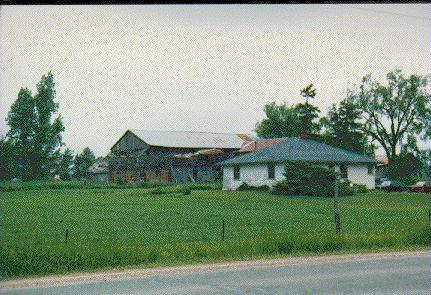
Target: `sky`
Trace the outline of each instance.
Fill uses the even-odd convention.
[[[311,82],[318,90],[313,102],[326,114],[328,107],[344,98],[347,88],[360,83],[363,76],[370,73],[374,79],[384,83],[386,73],[400,67],[405,74],[430,74],[431,56],[431,4],[355,4],[303,5],[236,5],[44,6],[0,6],[0,134],[7,134],[6,115],[22,86],[33,91],[42,76],[52,70],[56,84],[56,100],[66,129],[63,136],[66,146],[77,152],[88,146],[100,156],[108,154],[110,148],[127,129],[176,130],[240,133],[251,133],[255,128],[256,122],[264,118],[263,105],[272,102],[295,104],[303,101],[299,91]],[[421,145],[431,147],[428,142]]]

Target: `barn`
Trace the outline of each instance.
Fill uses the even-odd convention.
[[[126,183],[141,182],[155,182],[159,181],[180,183],[189,182],[205,182],[222,181],[222,169],[216,164],[222,161],[236,156],[241,148],[248,143],[252,142],[253,138],[247,134],[238,134],[180,131],[161,131],[128,129],[111,148],[111,158],[109,166],[109,182],[116,182],[121,181]]]

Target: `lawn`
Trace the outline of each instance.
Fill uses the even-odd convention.
[[[332,202],[331,198],[291,197],[275,196],[265,192],[224,192],[216,190],[207,191],[193,190],[190,195],[183,196],[177,188],[170,186],[156,190],[139,188],[123,189],[67,189],[3,192],[0,196],[0,275],[3,279],[13,277],[105,269],[132,266],[160,265],[231,259],[244,259],[300,253],[318,253],[344,250],[377,249],[381,247],[397,249],[425,247],[429,241],[427,225],[428,219],[428,198],[426,194],[376,192],[340,198],[340,209],[342,236],[334,236]],[[225,242],[221,241],[222,219],[225,219]],[[65,230],[69,231],[67,245],[65,241]]]

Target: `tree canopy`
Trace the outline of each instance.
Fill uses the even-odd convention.
[[[36,179],[48,176],[52,171],[55,158],[62,143],[62,133],[64,129],[61,116],[53,117],[58,111],[58,103],[55,103],[55,85],[52,73],[50,72],[46,75],[42,76],[41,80],[37,85],[37,92],[33,97],[30,90],[26,88],[21,88],[18,94],[18,98],[12,105],[7,118],[7,122],[10,128],[7,136],[13,146],[17,148],[16,162],[19,168],[17,174],[24,179]]]
[[[88,174],[87,170],[91,165],[95,163],[96,159],[95,155],[92,150],[88,147],[85,147],[81,153],[76,155],[74,161],[74,176],[77,178],[85,178]]]
[[[417,138],[427,139],[431,138],[431,96],[427,89],[428,84],[430,77],[418,75],[414,74],[408,77],[404,76],[401,70],[398,69],[387,74],[387,85],[383,85],[371,79],[371,75],[365,75],[359,88],[352,91],[352,98],[356,106],[361,113],[361,117],[363,122],[362,130],[373,139],[377,141],[385,151],[390,163],[403,150],[417,150]]]
[[[321,118],[321,123],[325,130],[322,136],[323,141],[332,145],[362,154],[372,155],[374,148],[370,143],[366,135],[362,130],[363,125],[360,121],[361,117],[361,113],[354,105],[351,98],[349,97],[343,100],[337,105],[333,104],[326,117]]]
[[[318,121],[320,109],[308,103],[308,98],[313,98],[316,94],[316,89],[314,89],[312,83],[305,88],[301,90],[301,95],[306,98],[306,102],[290,106],[285,103],[279,105],[275,101],[265,105],[264,110],[266,118],[256,124],[256,128],[255,130],[258,136],[264,138],[285,137],[298,136],[303,133],[310,134],[316,134],[319,132],[320,128]]]

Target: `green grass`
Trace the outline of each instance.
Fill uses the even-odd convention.
[[[354,251],[384,249],[404,249],[425,247],[429,244],[428,217],[428,198],[427,194],[376,192],[345,197],[340,200],[340,208],[342,235],[334,236],[332,202],[331,198],[291,197],[275,196],[265,192],[226,192],[211,190],[205,191],[193,190],[190,195],[183,195],[180,190],[185,186],[170,186],[157,189],[163,192],[156,195],[152,189],[133,188],[125,190],[111,189],[41,190],[8,192],[0,194],[0,277],[7,278],[136,266],[163,265],[237,259],[248,259],[300,253],[324,253],[338,251]],[[225,242],[221,242],[221,225],[223,218],[226,222]],[[69,232],[68,244],[64,243],[66,228]]]
[[[185,185],[177,185],[173,183],[157,182],[150,182],[131,184],[105,183],[101,183],[84,180],[76,180],[74,181],[61,181],[57,182],[53,181],[36,181],[22,182],[0,181],[0,192],[26,191],[31,190],[54,190],[77,189],[107,189],[105,188],[118,189],[143,188],[160,188],[162,187],[166,189],[169,188],[174,191],[180,191]],[[221,189],[221,183],[193,183],[186,185],[193,190],[206,190]]]

